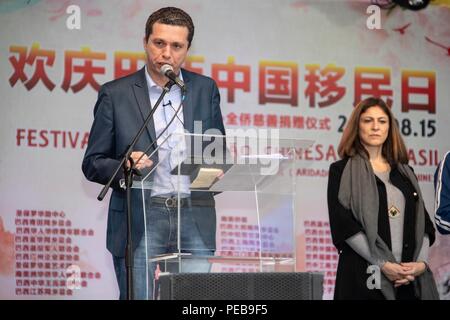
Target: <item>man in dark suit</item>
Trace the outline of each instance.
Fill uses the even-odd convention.
[[[139,71],[126,77],[106,83],[101,87],[94,110],[94,121],[91,129],[89,142],[81,168],[89,181],[106,184],[120,161],[122,155],[156,102],[168,80],[160,71],[161,66],[169,64],[186,85],[185,95],[178,86],[173,86],[164,99],[131,155],[138,169],[155,168],[151,176],[154,186],[142,194],[141,190],[132,189],[132,240],[134,256],[134,299],[154,298],[154,264],[147,264],[149,256],[177,251],[179,239],[182,248],[191,249],[192,253],[212,254],[215,249],[216,220],[213,196],[206,192],[193,192],[189,191],[190,177],[182,177],[180,181],[170,173],[175,168],[171,158],[175,148],[170,139],[162,143],[167,134],[185,131],[194,132],[194,121],[201,121],[202,133],[210,129],[217,129],[218,134],[225,134],[220,105],[220,96],[216,83],[210,78],[181,69],[193,40],[194,26],[189,15],[179,8],[167,7],[152,13],[147,21],[144,43],[147,59],[146,66]],[[113,182],[108,216],[107,237],[107,248],[112,253],[121,299],[126,297],[126,279],[125,256],[127,237],[126,194],[118,185],[124,174],[119,174]],[[176,197],[179,193],[183,199],[181,203],[181,239],[177,237],[178,211]],[[144,152],[157,138],[169,124],[169,128],[145,155]],[[174,118],[175,111],[182,103],[182,111]],[[159,150],[149,157],[158,144]],[[170,116],[175,120],[170,124]],[[144,213],[143,202],[146,208]]]

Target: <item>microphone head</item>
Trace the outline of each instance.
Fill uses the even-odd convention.
[[[172,66],[168,64],[164,64],[160,69],[160,73],[163,75],[164,75],[169,71],[173,71],[173,67]]]

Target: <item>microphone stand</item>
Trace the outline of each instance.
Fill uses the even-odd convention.
[[[106,185],[102,189],[97,198],[100,201],[102,201],[109,189],[109,188],[122,167],[124,174],[127,203],[127,241],[125,261],[126,265],[127,281],[127,300],[134,300],[133,283],[133,278],[134,254],[132,248],[132,225],[131,192],[134,175],[140,175],[139,171],[134,166],[134,160],[130,157],[137,142],[147,127],[147,126],[164,97],[175,83],[173,80],[169,80],[163,88],[163,91],[139,130],[134,138],[127,148],[120,161],[116,169]],[[130,161],[130,166],[127,166],[127,161]]]

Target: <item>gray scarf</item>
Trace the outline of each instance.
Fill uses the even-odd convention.
[[[372,167],[370,163],[365,155],[356,155],[349,159],[344,169],[341,179],[338,198],[340,203],[347,209],[351,209],[356,220],[360,222],[367,237],[371,254],[376,259],[385,261],[396,262],[395,257],[387,245],[378,234],[378,224],[379,196],[375,177]],[[422,195],[416,177],[408,165],[398,164],[398,168],[401,174],[409,179],[420,197],[416,208],[415,249],[413,257],[415,262],[416,261],[423,243],[425,224],[425,213]],[[416,294],[421,300],[439,299],[439,296],[431,270],[427,267],[426,271],[414,281]],[[391,300],[395,300],[395,289],[392,282],[381,272],[381,290],[386,299]]]

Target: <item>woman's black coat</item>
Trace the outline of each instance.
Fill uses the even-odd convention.
[[[367,273],[368,262],[359,255],[344,241],[359,232],[364,230],[351,211],[344,208],[338,200],[339,187],[342,173],[349,158],[332,163],[329,171],[328,190],[327,194],[330,225],[333,242],[339,253],[339,259],[336,277],[334,299],[384,299],[381,291],[376,289],[370,290],[367,286],[367,279],[372,274]],[[405,198],[405,213],[402,258],[402,262],[412,262],[415,246],[415,211],[418,194],[408,179],[402,175],[397,168],[393,167],[390,174],[391,183],[401,190]],[[376,177],[379,196],[378,234],[391,249],[391,241],[387,203],[386,189],[384,183]],[[429,235],[430,245],[435,241],[435,229],[425,209],[425,232]],[[408,286],[402,286],[400,291],[408,296],[413,295],[412,284]]]

